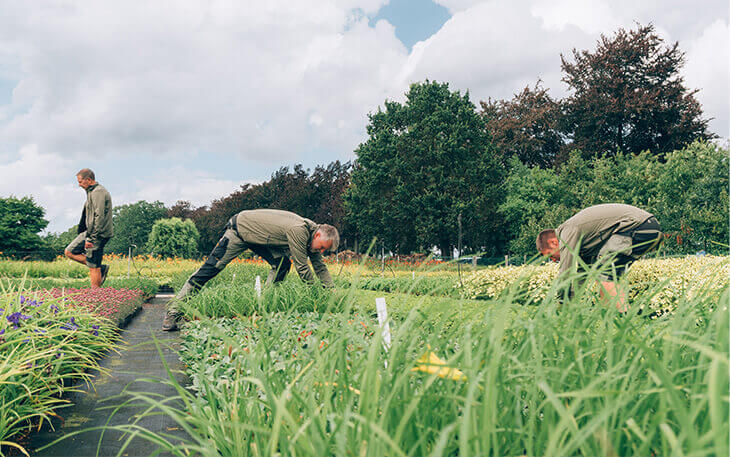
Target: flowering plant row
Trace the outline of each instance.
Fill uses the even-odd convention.
[[[674,311],[680,299],[691,299],[699,295],[718,295],[730,285],[730,257],[714,256],[688,256],[683,258],[646,259],[635,262],[629,269],[625,278],[630,287],[630,298],[635,298],[641,294],[648,294],[647,304],[651,311],[660,314]],[[477,271],[466,277],[462,291],[463,297],[487,299],[496,298],[510,289],[527,304],[536,304],[545,299],[554,281],[558,275],[558,263],[550,263],[545,265],[535,265],[496,267]]]
[[[65,390],[72,390],[74,381],[90,379],[89,370],[98,369],[97,357],[112,348],[117,337],[116,327],[108,320],[82,307],[50,294],[30,293],[26,291],[6,290],[0,297],[0,445],[23,449],[16,441],[36,423],[46,420],[68,402],[60,398]]]

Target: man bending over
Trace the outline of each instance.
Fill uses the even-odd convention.
[[[620,311],[627,311],[626,294],[617,284],[617,279],[624,274],[630,264],[648,252],[657,248],[662,239],[662,233],[657,219],[651,214],[641,209],[625,204],[600,204],[582,210],[566,221],[556,229],[543,230],[538,236],[536,242],[538,251],[543,255],[560,262],[559,271],[559,279],[577,270],[578,261],[573,254],[577,254],[584,263],[591,264],[608,261],[612,262],[611,270],[602,274],[600,279],[602,299],[607,293],[610,298],[617,297],[617,306]]]
[[[289,271],[292,263],[291,258],[300,277],[304,282],[313,283],[314,279],[307,260],[311,261],[315,273],[325,287],[333,287],[334,283],[322,258],[322,252],[335,252],[339,243],[339,234],[335,227],[325,224],[317,224],[310,220],[288,211],[269,209],[259,209],[240,212],[229,220],[225,232],[204,263],[196,272],[191,275],[176,296],[174,302],[179,300],[201,288],[244,250],[249,249],[268,262],[271,267],[266,284],[282,281]],[[161,328],[166,331],[177,330],[180,314],[174,307],[169,307]]]

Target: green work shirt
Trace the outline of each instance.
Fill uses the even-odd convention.
[[[84,208],[86,217],[86,240],[94,244],[101,238],[111,238],[113,234],[112,209],[112,202],[110,194],[104,187],[97,183],[91,186],[86,189],[87,197]]]
[[[320,226],[308,219],[287,211],[271,209],[244,210],[236,215],[237,232],[241,239],[249,243],[267,246],[276,257],[291,257],[296,270],[302,280],[309,283],[313,283],[314,279],[306,259],[310,260],[317,276],[325,286],[333,287],[334,283],[323,260],[322,255],[318,252],[310,252],[309,248],[314,234]]]
[[[617,233],[629,232],[640,225],[652,216],[652,214],[630,205],[622,204],[600,204],[583,209],[565,222],[555,230],[559,241],[560,259],[559,276],[562,276],[575,268],[577,262],[574,258],[574,252],[578,252],[581,259],[587,263],[593,263],[600,249],[608,238]]]

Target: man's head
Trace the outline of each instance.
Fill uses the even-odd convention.
[[[327,224],[321,224],[313,236],[310,246],[310,252],[314,253],[318,252],[323,254],[325,251],[334,252],[337,248],[339,244],[339,234],[336,228]]]
[[[84,168],[78,172],[76,176],[79,186],[85,189],[95,184],[95,175],[93,171],[87,168]]]
[[[538,251],[544,256],[548,256],[555,261],[560,261],[559,241],[557,237],[555,229],[547,229],[540,232],[536,240],[536,246]]]

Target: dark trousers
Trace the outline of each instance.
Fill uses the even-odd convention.
[[[266,245],[259,245],[245,242],[231,229],[229,228],[213,249],[205,262],[196,272],[191,275],[187,281],[189,285],[183,294],[185,296],[190,289],[198,290],[223,270],[227,264],[245,250],[249,249],[262,258],[272,267],[272,271],[276,271],[272,282],[278,282],[284,280],[289,271],[292,263],[288,257],[276,257]]]

